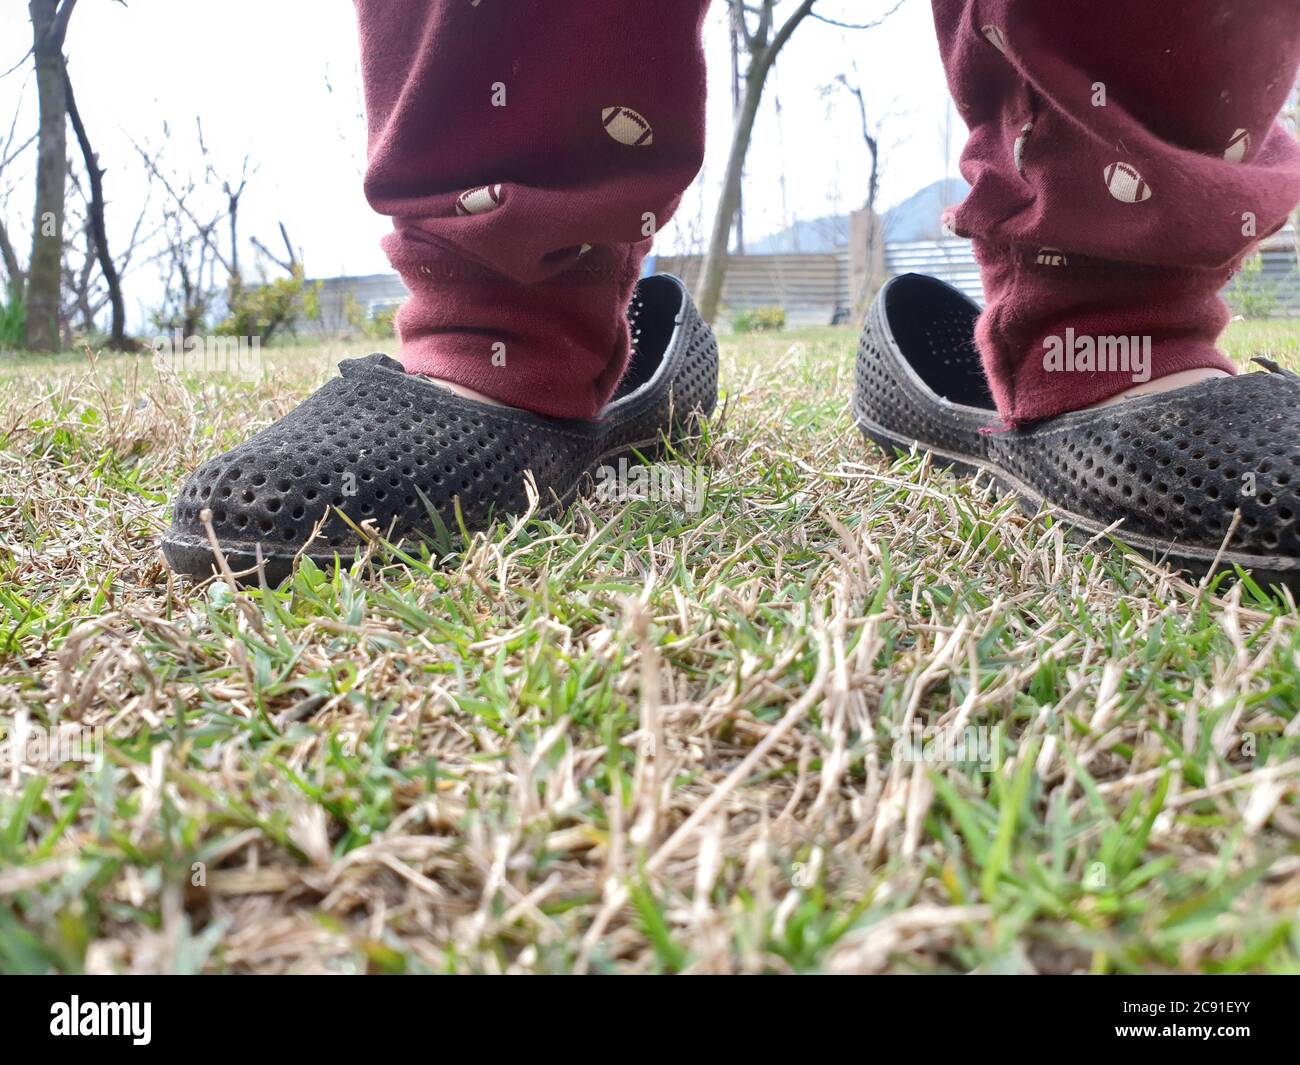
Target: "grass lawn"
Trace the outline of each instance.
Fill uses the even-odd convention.
[[[135,357],[0,358],[0,721],[6,734],[104,736],[101,764],[47,758],[0,766],[0,971],[738,972],[1300,972],[1300,628],[1295,605],[1250,586],[1196,588],[1108,543],[1074,544],[1048,514],[1029,519],[987,485],[933,472],[923,457],[887,458],[862,443],[848,417],[854,333],[828,329],[723,341],[724,406],[706,438],[676,461],[701,464],[709,479],[702,513],[662,503],[579,503],[562,521],[500,526],[438,565],[302,569],[281,592],[188,586],[170,578],[156,551],[171,491],[188,470],[289,410],[349,352],[342,347],[268,349],[263,379],[179,378]],[[1260,351],[1300,370],[1300,323],[1237,323],[1227,342],[1236,359]]]

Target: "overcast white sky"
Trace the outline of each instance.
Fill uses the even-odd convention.
[[[80,0],[71,24],[66,54],[83,116],[106,170],[110,239],[124,240],[138,214],[145,181],[132,141],[161,152],[166,169],[201,172],[194,129],[197,114],[219,169],[234,177],[246,153],[256,166],[241,212],[242,231],[278,246],[276,223],[283,220],[313,277],[378,272],[389,268],[377,244],[388,224],[371,213],[360,190],[365,146],[353,6],[346,0],[130,0],[127,8],[109,0]],[[883,27],[862,33],[808,21],[793,38],[768,85],[747,169],[745,225],[749,239],[774,232],[797,219],[809,219],[859,206],[865,194],[866,160],[854,101],[844,92],[821,93],[839,72],[857,76],[876,115],[886,112],[883,208],[955,170],[965,130],[955,118],[946,144],[949,108],[927,0],[908,0]],[[716,1],[708,19],[706,46],[711,66],[707,157],[704,170],[672,225],[661,234],[659,251],[685,250],[707,230],[725,160],[731,125],[729,54],[723,4]],[[0,179],[0,207],[21,249],[30,238],[32,150]],[[20,129],[35,130],[35,90],[28,62],[0,82],[0,137],[20,106]],[[18,64],[31,40],[24,2],[0,3],[0,72]],[[839,20],[866,22],[892,5],[892,0],[820,0],[817,10]],[[146,267],[127,277],[126,289],[134,320],[156,299],[157,275]],[[794,0],[783,0],[777,11],[789,12]]]

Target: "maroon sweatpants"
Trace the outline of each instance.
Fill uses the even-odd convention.
[[[655,231],[668,221],[703,160],[705,79],[700,27],[708,0],[357,0],[369,130],[368,201],[395,221],[384,249],[413,295],[398,314],[402,361],[408,371],[448,379],[512,405],[553,417],[592,418],[607,401],[625,367],[630,343],[624,311]]]
[[[973,238],[988,302],[977,331],[982,357],[1002,419],[1013,426],[1093,404],[1134,386],[1133,369],[1067,371],[1047,357],[1071,338],[1151,338],[1151,378],[1198,367],[1234,368],[1215,346],[1229,315],[1218,294],[1252,246],[1281,227],[1300,196],[1300,147],[1275,120],[1293,84],[1300,55],[1300,0],[932,0],[940,46],[956,104],[971,131],[961,170],[974,187],[954,216],[956,233]]]
[[[403,365],[549,416],[591,418],[608,399],[627,363],[628,339],[624,313],[641,261],[699,167],[703,156],[704,72],[699,29],[708,0],[599,0],[357,0],[370,135],[366,196],[396,223],[385,249],[413,294],[398,316]],[[955,213],[955,229],[975,239],[990,305],[978,328],[981,351],[1002,418],[1012,425],[1079,408],[1132,387],[1131,372],[1056,373],[1044,368],[1045,341],[1059,334],[1152,338],[1152,378],[1192,367],[1232,367],[1214,348],[1227,316],[1216,294],[1249,247],[1281,225],[1300,196],[1300,149],[1275,123],[1300,58],[1300,13],[1292,0],[932,0],[953,95],[972,132],[962,165],[974,191]]]

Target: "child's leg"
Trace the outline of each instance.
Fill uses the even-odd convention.
[[[705,80],[699,27],[708,1],[563,3],[526,0],[357,0],[370,139],[366,193],[374,209],[395,219],[384,248],[414,295],[397,316],[405,369],[463,386],[501,402],[552,417],[593,418],[608,399],[626,365],[629,343],[625,311],[652,233],[666,222],[703,161]]]
[[[1166,2],[1027,0],[932,0],[949,86],[971,131],[962,166],[974,189],[953,216],[957,233],[974,238],[989,302],[977,331],[981,354],[1000,413],[1012,425],[1080,409],[1128,390],[1141,378],[1141,367],[1112,371],[1056,369],[1051,356],[1073,338],[1150,337],[1152,380],[1199,369],[1234,370],[1214,345],[1228,318],[1218,293],[1250,247],[1280,227],[1300,197],[1300,147],[1275,121],[1293,83],[1300,54],[1300,23],[1295,0],[1170,0]]]
[[[162,550],[173,569],[200,578],[241,570],[279,582],[303,556],[324,567],[373,546],[373,534],[415,547],[441,530],[481,530],[507,515],[554,512],[601,473],[605,460],[691,435],[716,404],[717,346],[680,282],[664,277],[636,281],[651,236],[667,219],[702,162],[705,83],[699,30],[707,0],[648,3],[635,0],[357,0],[370,136],[366,191],[372,205],[396,222],[385,248],[413,294],[398,316],[401,362],[377,355],[341,363],[340,373],[285,417],[196,470],[178,494]],[[629,315],[635,323],[636,354],[620,400],[609,402],[630,360]]]

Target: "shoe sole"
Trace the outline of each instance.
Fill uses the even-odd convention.
[[[895,435],[864,416],[855,405],[853,413],[857,426],[865,437],[886,452],[928,451],[941,461],[940,465],[964,476],[988,475],[1003,491],[1016,497],[1021,511],[1031,517],[1046,508],[1070,526],[1079,540],[1110,537],[1156,562],[1185,570],[1196,578],[1236,565],[1250,572],[1256,583],[1263,585],[1278,584],[1300,592],[1300,573],[1286,556],[1262,556],[1229,551],[1211,551],[1178,543],[1107,528],[1048,499],[996,464],[982,458],[951,452],[918,440],[909,440]]]

